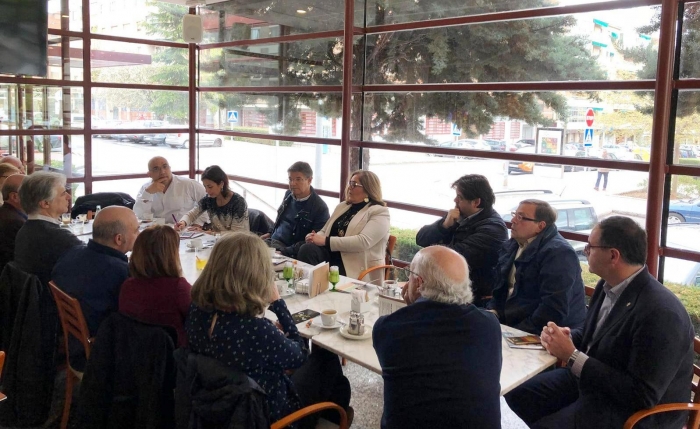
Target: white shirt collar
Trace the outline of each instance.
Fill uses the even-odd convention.
[[[30,220],[40,220],[45,221],[59,225],[62,223],[57,219],[56,219],[46,216],[39,214],[30,214],[32,215],[28,215],[27,219]]]

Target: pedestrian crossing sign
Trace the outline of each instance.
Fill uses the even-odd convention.
[[[593,129],[591,128],[586,128],[584,132],[584,140],[585,146],[591,146],[593,141]]]
[[[229,124],[230,123],[237,123],[238,121],[238,112],[234,110],[226,112],[229,114],[227,116]]]

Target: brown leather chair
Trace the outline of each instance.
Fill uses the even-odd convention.
[[[358,280],[360,280],[364,277],[371,272],[379,269],[394,268],[392,254],[397,240],[396,236],[390,235],[387,244],[385,260],[385,264],[369,268],[361,272],[358,276]],[[385,270],[385,279],[389,279],[390,275],[390,270]]]
[[[693,403],[671,403],[658,405],[649,409],[641,410],[630,416],[623,427],[623,429],[632,429],[636,423],[648,416],[662,412],[675,411],[690,411],[689,418],[686,427],[688,429],[698,429],[700,426],[700,398],[698,382],[692,380],[691,387],[693,399]],[[695,337],[693,343],[695,354],[700,354],[700,338]],[[700,376],[700,366],[694,363],[693,367],[694,375],[694,379]]]
[[[328,409],[334,409],[338,411],[340,415],[340,423],[338,426],[339,429],[349,429],[349,424],[347,414],[343,408],[336,404],[331,402],[323,402],[311,405],[301,409],[279,420],[271,425],[271,429],[282,429],[299,420],[309,415]]]
[[[66,373],[66,383],[65,400],[60,429],[66,429],[69,417],[73,391],[73,386],[76,381],[82,380],[83,373],[74,369],[70,363],[69,340],[70,336],[77,338],[83,345],[87,360],[90,356],[90,348],[93,340],[89,336],[89,331],[86,323],[79,303],[77,299],[73,298],[58,288],[54,282],[50,281],[49,285],[57,306],[63,334],[64,352],[65,350],[67,368]]]
[[[0,379],[1,381],[2,372],[4,364],[5,358],[5,353],[2,351],[0,351]],[[0,401],[2,401],[6,399],[6,396],[2,393],[0,391]]]

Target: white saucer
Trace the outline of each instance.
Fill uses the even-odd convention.
[[[347,326],[341,327],[339,331],[340,335],[348,339],[353,340],[363,340],[368,339],[372,337],[372,330],[373,326],[369,325],[365,325],[365,329],[364,334],[360,336],[356,335],[349,334],[347,331]]]
[[[284,298],[289,297],[295,295],[295,291],[288,289],[285,293],[281,294],[280,293],[280,298]]]
[[[336,321],[335,325],[329,326],[323,325],[322,321],[313,319],[312,326],[315,327],[325,329],[335,329],[340,328],[343,326],[340,322]]]

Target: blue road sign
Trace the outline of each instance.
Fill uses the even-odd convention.
[[[584,132],[584,145],[588,147],[592,146],[593,138],[593,129],[591,128],[586,128]]]
[[[226,112],[229,114],[227,114],[228,122],[231,123],[237,123],[238,121],[238,111],[237,111],[234,110]]]
[[[460,136],[462,135],[462,131],[461,129],[457,127],[457,125],[453,123],[452,126],[452,135],[455,136]]]

